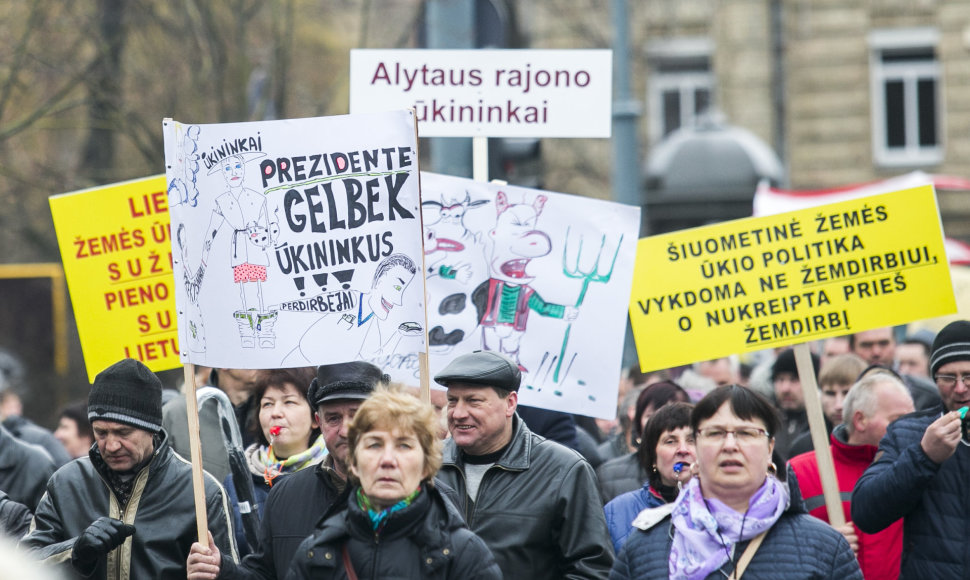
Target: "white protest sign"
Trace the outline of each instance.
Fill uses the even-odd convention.
[[[412,353],[424,350],[421,242],[417,148],[413,114],[409,110],[372,114],[246,123],[194,125],[165,120],[164,132],[181,362],[227,368],[270,368],[312,365]]]
[[[570,413],[612,419],[615,415],[627,312],[625,307],[630,295],[641,208],[601,200],[511,186],[480,183],[472,180],[422,172],[423,210],[425,230],[425,260],[428,292],[429,364],[432,377],[457,355],[479,349],[499,351],[518,362],[524,373],[518,400],[523,404]],[[385,371],[400,371],[391,361],[386,361]],[[417,365],[411,365],[411,384],[415,384]]]
[[[393,50],[357,49],[351,51],[350,109],[351,113],[381,111],[393,108],[415,108],[421,137],[609,137],[611,133],[612,55],[611,50]]]

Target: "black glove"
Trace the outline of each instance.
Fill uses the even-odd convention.
[[[93,572],[101,558],[123,543],[126,538],[135,533],[135,527],[124,523],[123,521],[106,517],[100,517],[91,524],[76,540],[72,553],[71,562],[73,567],[85,576],[89,576]]]

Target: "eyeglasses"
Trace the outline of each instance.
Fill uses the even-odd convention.
[[[698,437],[706,442],[719,443],[723,443],[729,434],[734,436],[736,442],[743,445],[756,443],[771,435],[765,430],[760,428],[748,427],[744,427],[730,430],[720,427],[709,427],[698,430]]]
[[[941,387],[949,388],[954,387],[958,378],[959,378],[967,388],[970,388],[970,374],[955,375],[943,374],[939,374],[934,377],[936,381]]]

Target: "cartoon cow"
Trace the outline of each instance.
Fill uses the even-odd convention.
[[[429,348],[439,353],[449,352],[478,326],[478,319],[474,310],[468,307],[470,294],[476,285],[488,276],[484,255],[480,250],[482,233],[469,230],[464,221],[467,211],[489,204],[490,200],[482,199],[472,200],[467,190],[463,200],[450,200],[443,196],[440,201],[426,201],[422,203],[425,216],[424,229],[425,241],[424,245],[426,276],[429,280],[434,279],[435,297],[441,297],[436,306],[438,323],[431,327],[428,334]]]
[[[532,204],[510,204],[506,194],[501,191],[496,194],[497,219],[495,227],[488,233],[491,244],[489,260],[489,279],[477,287],[471,297],[477,309],[482,330],[482,347],[486,350],[496,350],[514,359],[523,372],[527,371],[519,359],[519,344],[527,327],[529,311],[533,310],[541,315],[573,321],[579,312],[575,307],[549,303],[544,300],[532,286],[535,279],[527,271],[530,260],[550,254],[551,244],[549,236],[535,226],[548,198],[543,195],[538,195]]]

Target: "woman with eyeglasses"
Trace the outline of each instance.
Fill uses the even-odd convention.
[[[718,387],[700,400],[692,411],[690,423],[696,446],[696,462],[689,468],[692,477],[674,502],[642,512],[634,522],[635,529],[618,555],[610,579],[678,579],[703,580],[744,578],[750,580],[821,579],[863,579],[859,566],[847,541],[835,529],[805,513],[800,500],[792,501],[788,486],[775,477],[775,467],[771,462],[775,433],[779,427],[777,412],[767,399],[750,389],[736,385]]]

